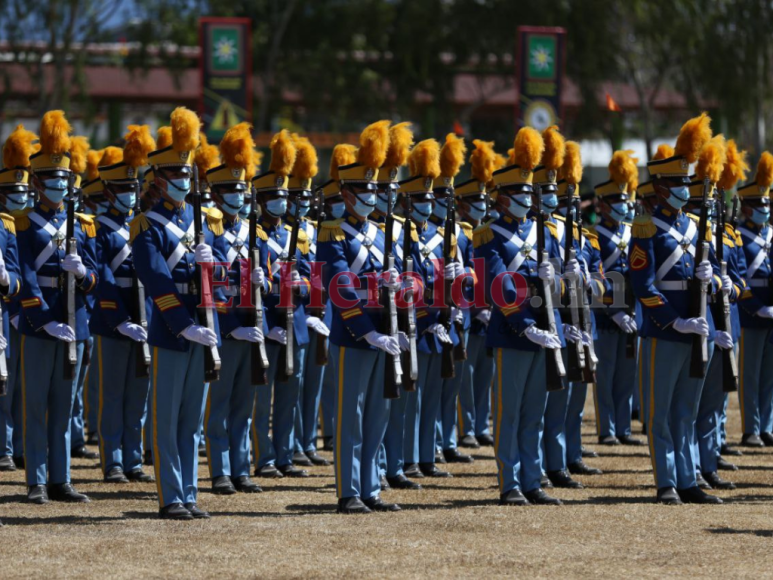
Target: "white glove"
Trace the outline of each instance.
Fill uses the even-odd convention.
[[[0,285],[5,286],[9,286],[10,282],[10,277],[7,270],[2,254],[0,252]]]
[[[696,334],[704,336],[708,336],[709,332],[709,327],[705,318],[699,317],[689,319],[677,318],[673,323],[673,328],[680,333],[689,334]]]
[[[264,337],[262,329],[255,327],[238,327],[229,334],[233,339],[245,341],[253,343],[264,343]]]
[[[542,347],[551,349],[560,348],[561,346],[560,340],[557,335],[538,328],[534,325],[527,328],[524,334],[529,340]]]
[[[265,281],[265,275],[262,268],[259,267],[252,270],[251,275],[251,283],[262,288],[264,287]]]
[[[446,329],[445,326],[439,323],[433,323],[426,331],[433,334],[437,337],[440,342],[448,344],[452,344],[453,342]]]
[[[583,338],[583,333],[576,327],[572,325],[568,324],[563,324],[563,330],[564,336],[566,340],[573,343],[582,342]]]
[[[732,280],[729,276],[725,275],[722,278],[722,291],[727,295],[731,294],[733,286]]]
[[[210,246],[206,244],[198,244],[194,250],[194,257],[196,262],[210,262],[214,261],[212,250]]]
[[[201,344],[208,347],[212,347],[217,345],[217,337],[215,332],[204,326],[193,324],[186,328],[181,334],[186,339],[189,341]]]
[[[301,282],[301,277],[298,271],[296,270],[292,270],[291,281],[291,283],[295,286],[299,285]]]
[[[271,328],[267,337],[268,338],[283,345],[287,345],[287,339],[286,328],[278,327]]]
[[[590,347],[592,344],[592,337],[588,332],[584,331],[582,331],[582,344],[587,347]]]
[[[612,320],[626,333],[633,334],[637,332],[637,325],[634,319],[629,315],[623,312],[619,312],[612,316]]]
[[[76,337],[73,329],[66,324],[52,321],[43,326],[43,328],[48,334],[57,339],[68,343],[75,341]]]
[[[464,270],[463,266],[459,263],[455,261],[450,261],[444,268],[444,276],[449,279],[454,280],[458,277],[464,274]]]
[[[490,321],[491,315],[491,309],[486,309],[480,311],[475,317],[477,320],[486,325],[488,325]]]
[[[553,281],[555,273],[552,264],[549,262],[545,262],[539,265],[538,273],[538,277],[542,280],[549,281]]]
[[[769,319],[773,319],[773,307],[771,306],[767,306],[760,308],[756,313],[756,315],[760,317]]]
[[[80,256],[76,254],[67,254],[63,261],[62,268],[66,271],[74,274],[76,278],[81,279],[86,275],[86,269],[82,262],[82,260]]]
[[[695,271],[696,278],[702,282],[706,282],[710,280],[713,274],[712,266],[708,260],[699,263]]]
[[[12,317],[11,316],[10,323],[16,330],[18,330],[19,322],[19,316],[17,315]]]
[[[7,344],[7,340],[4,336],[0,336],[0,351],[4,351],[6,349],[8,342]]]
[[[147,339],[147,331],[142,326],[132,323],[129,321],[125,321],[119,325],[116,329],[118,332],[136,342],[145,342]]]
[[[399,355],[400,349],[398,339],[390,336],[379,333],[375,331],[371,331],[363,337],[369,344],[391,355]]]
[[[723,331],[716,331],[714,336],[714,340],[717,347],[726,350],[732,349],[734,345],[730,333]]]
[[[400,276],[396,268],[394,267],[386,271],[385,275],[380,278],[384,285],[391,290],[396,291],[400,289],[401,285]]]
[[[409,340],[407,336],[404,332],[398,332],[398,339],[399,345],[401,350],[405,352],[410,349],[410,344]]]
[[[461,323],[462,323],[464,319],[463,310],[459,308],[453,307],[452,306],[451,313],[451,319],[456,322]]]
[[[330,331],[326,325],[317,317],[312,316],[308,316],[306,320],[306,325],[314,331],[319,334],[323,336],[329,336]]]
[[[572,259],[565,263],[564,273],[564,277],[570,281],[575,282],[581,278],[582,274],[582,270],[579,263],[577,259]]]

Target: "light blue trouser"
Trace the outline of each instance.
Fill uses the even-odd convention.
[[[331,343],[329,348],[330,354],[329,371],[337,377],[336,410],[336,424],[334,463],[337,495],[339,499],[354,497],[369,499],[378,496],[380,492],[378,457],[380,447],[386,431],[390,409],[390,400],[383,398],[383,382],[385,354],[380,351],[340,347]]]
[[[696,486],[695,463],[693,453],[694,431],[703,380],[690,377],[691,344],[650,338],[642,340],[643,346],[642,358],[644,386],[647,390],[649,447],[657,488],[672,487],[684,489]],[[710,343],[710,356],[714,343]]]
[[[251,416],[255,402],[256,388],[251,382],[251,342],[230,339],[224,339],[220,352],[222,361],[219,381],[211,383],[209,389],[204,420],[209,472],[212,478],[223,476],[239,477],[249,475],[250,469],[250,432]]]
[[[71,445],[72,449],[77,449],[85,445],[85,422],[86,418],[84,396],[84,386],[89,372],[90,364],[81,365],[78,376],[76,390],[71,419]],[[95,357],[94,341],[94,337],[90,335],[84,348],[88,348],[90,357]]]
[[[758,434],[773,431],[773,371],[773,344],[771,344],[771,329],[742,328],[741,332],[739,362],[739,400],[741,408],[741,417],[744,434]]]
[[[568,384],[564,379],[564,388],[559,391],[551,391],[547,393],[544,418],[543,432],[540,449],[541,470],[551,472],[566,469],[566,423],[570,392]],[[568,369],[568,349],[564,348],[562,352],[564,367]]]
[[[316,364],[316,352],[318,337],[317,332],[310,332],[310,341],[308,345],[303,378],[300,387],[300,393],[295,423],[295,451],[316,451],[316,442],[319,411],[325,367]]]
[[[565,431],[566,445],[566,460],[567,464],[579,462],[582,458],[582,443],[581,434],[582,422],[587,394],[587,384],[578,382],[572,382],[569,386],[569,397]]]
[[[77,342],[77,365],[75,371],[76,380],[63,380],[63,367],[67,344],[57,340],[49,340],[23,335],[21,342],[21,354],[23,417],[22,421],[27,485],[46,484],[48,471],[48,482],[52,484],[68,483],[70,479],[71,446],[70,441],[71,416],[77,380],[83,354],[84,341]]]
[[[8,375],[7,394],[0,398],[0,454],[19,457],[23,456],[22,423],[22,404],[20,367],[19,363],[21,354],[21,336],[17,330],[11,326],[8,339],[11,356],[7,360]]]
[[[470,364],[467,360],[455,362],[455,378],[443,380],[440,407],[440,412],[437,419],[436,432],[438,436],[438,446],[444,450],[457,448],[457,424],[459,395],[465,373],[465,368]],[[465,345],[467,345],[469,332],[464,331],[463,338]]]
[[[597,382],[594,390],[597,418],[598,436],[602,438],[610,436],[629,436],[631,432],[632,397],[635,391],[636,381],[636,358],[626,358],[626,334],[612,330],[600,330],[594,347],[598,358],[596,373]]]
[[[697,470],[708,473],[717,471],[717,460],[720,454],[721,438],[721,420],[724,408],[725,398],[722,374],[723,368],[721,351],[715,350],[708,369],[701,394],[698,413],[695,427],[699,461],[697,465]]]
[[[382,447],[384,451],[379,453],[379,461],[381,469],[385,468],[385,476],[392,478],[402,474],[404,469],[405,436],[407,419],[406,412],[409,400],[417,398],[417,392],[407,392],[401,389],[399,398],[390,400],[390,413]]]
[[[486,337],[479,335],[470,335],[467,342],[468,359],[463,372],[464,376],[459,394],[460,422],[459,428],[464,436],[470,435],[479,436],[489,433],[489,422],[491,411],[491,389],[495,366],[494,359],[487,355]]]
[[[328,369],[323,373],[320,406],[321,421],[323,437],[334,437],[335,431],[334,423],[336,410],[335,408],[336,386],[336,376]]]
[[[495,455],[497,462],[500,493],[504,494],[515,488],[527,492],[540,488],[541,468],[540,451],[545,408],[547,400],[544,350],[534,351],[521,351],[513,349],[495,349],[496,367],[494,382],[493,411],[495,424]]]
[[[152,377],[149,410],[152,426],[152,440],[155,475],[160,508],[174,503],[196,502],[197,494],[199,430],[203,415],[208,384],[204,382],[204,346],[190,343],[187,353],[155,347],[152,352]]]
[[[632,412],[639,411],[639,416],[641,419],[641,404],[640,393],[638,387],[638,357],[640,353],[640,340],[641,339],[637,338],[636,343],[637,369],[632,396]]]
[[[84,413],[86,425],[86,431],[88,435],[96,434],[98,421],[98,399],[99,393],[98,382],[98,378],[91,373],[87,371],[84,376],[83,398],[84,406]]]
[[[416,383],[416,391],[409,393],[405,393],[405,399],[404,450],[403,454],[404,464],[409,465],[420,462],[420,425],[423,400],[423,390],[428,377],[436,377],[436,381],[439,382],[440,370],[440,355],[435,356],[425,353],[418,353],[418,377]],[[433,423],[433,433],[432,440],[434,449],[434,420]],[[434,461],[434,452],[432,462]]]
[[[269,339],[266,343],[266,350],[269,362],[267,373],[267,384],[257,386],[252,425],[253,458],[257,470],[268,464],[283,466],[292,464],[295,417],[298,403],[301,378],[303,374],[306,351],[306,345],[300,346],[296,344],[293,350],[294,362],[294,375],[286,382],[281,383],[276,380],[279,362],[280,344]],[[271,425],[273,438],[268,434]],[[273,417],[272,414],[272,389],[273,391]]]
[[[99,438],[100,458],[104,475],[117,466],[127,473],[142,467],[142,436],[150,383],[149,378],[137,378],[136,373],[136,361],[138,345],[135,341],[96,336],[90,373],[98,386],[98,410],[97,429]]]
[[[440,377],[442,354],[431,354],[419,357],[419,381],[421,385],[418,389],[420,401],[419,410],[419,428],[418,432],[419,456],[419,463],[434,463],[436,451],[436,426],[438,415],[440,411],[442,391],[444,381]]]

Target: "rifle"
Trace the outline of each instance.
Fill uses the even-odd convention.
[[[706,232],[708,220],[709,205],[708,201],[711,184],[709,178],[704,178],[703,189],[700,210],[700,214],[694,266],[696,270],[698,265],[708,258],[709,252],[708,243],[706,239]],[[697,279],[693,271],[693,277],[688,281],[689,287],[688,318],[700,317],[705,319],[707,310],[707,284]],[[692,340],[692,346],[690,370],[690,378],[704,378],[706,374],[708,361],[707,336],[694,334]]]
[[[139,325],[147,331],[148,330],[145,289],[137,274],[133,267],[132,282],[132,300],[130,312],[132,323]],[[151,358],[149,346],[145,340],[138,345],[136,352],[135,365],[135,374],[137,378],[148,378],[150,375]],[[136,218],[140,210],[140,201],[139,190],[137,192],[134,210]],[[134,186],[138,189],[138,183]]]
[[[286,332],[286,344],[280,346],[279,357],[278,382],[287,382],[294,372],[294,303],[295,289],[292,289],[290,296],[290,303],[288,307],[284,309],[284,325]],[[290,236],[290,240],[287,259],[289,263],[289,269],[287,270],[290,274],[292,280],[292,274],[296,269],[296,258],[297,246],[300,224],[300,203],[294,203],[294,209],[293,222]]]
[[[266,385],[268,381],[266,370],[270,367],[264,342],[251,343],[251,385]],[[248,239],[250,264],[250,273],[257,268],[260,268],[260,251],[257,244],[257,190],[252,186],[251,191],[251,209],[249,219],[249,235]],[[262,297],[263,289],[257,285],[252,285],[252,307],[248,313],[249,324],[257,328],[263,329],[263,302]]]
[[[724,256],[725,209],[724,190],[718,189],[717,204],[718,204],[716,234],[715,236],[716,256],[720,264],[720,272],[723,277],[727,275],[727,262]],[[733,349],[720,349],[722,356],[722,375],[724,392],[733,392],[738,390],[739,384],[739,375],[738,364]],[[712,313],[717,331],[731,332],[732,327],[731,318],[731,311],[729,297],[721,290],[714,298],[712,302]]]
[[[380,297],[383,310],[383,333],[398,338],[398,331],[397,312],[395,300],[395,291],[385,284],[380,288]],[[400,390],[402,370],[401,365],[401,355],[387,355],[384,378],[384,399],[396,399],[400,397]],[[388,271],[395,267],[395,259],[393,249],[393,233],[394,221],[392,196],[388,195],[385,225],[384,260],[384,270]]]
[[[317,334],[315,361],[318,366],[326,366],[328,363],[328,338],[321,334]],[[325,221],[326,217],[324,206],[324,194],[321,188],[318,193],[317,208],[317,231],[321,226],[322,222]],[[324,306],[320,308],[314,308],[310,314],[317,317],[321,320],[325,317],[325,310]],[[323,305],[325,302],[325,290],[322,286],[321,291],[320,300]]]
[[[416,382],[418,378],[417,338],[415,305],[415,295],[412,300],[407,303],[406,307],[400,310],[398,320],[400,330],[406,334],[409,344],[409,350],[403,354],[402,363],[402,380],[405,391],[411,392],[416,390]],[[413,249],[413,244],[411,233],[414,227],[411,216],[412,210],[412,203],[410,195],[405,195],[406,206],[402,248],[403,252],[403,275],[412,273],[414,268],[412,253]]]
[[[77,255],[77,242],[74,230],[75,209],[74,174],[71,173],[68,180],[68,196],[66,224],[66,250],[68,255]],[[76,281],[74,273],[66,272],[64,278],[65,304],[65,322],[75,333],[76,329]],[[77,341],[66,343],[66,355],[64,359],[63,378],[68,381],[76,379],[77,355]]]
[[[541,300],[538,309],[539,320],[538,324],[540,328],[556,335],[557,331],[551,286],[551,281],[540,280],[537,289],[538,295]],[[548,391],[558,391],[564,388],[562,380],[566,375],[562,357],[561,348],[548,349],[546,356],[546,386]],[[534,189],[537,199],[537,212],[535,226],[537,230],[537,252],[540,265],[550,262],[545,247],[545,216],[543,212],[541,185],[535,184]]]
[[[468,358],[466,346],[464,340],[464,322],[454,318],[453,323],[458,335],[459,339],[457,343],[454,347],[454,361],[464,361]],[[446,229],[451,231],[453,235],[456,235],[456,219],[455,198],[453,192],[449,196],[448,218],[447,220]],[[445,290],[446,300],[453,304],[453,280],[449,283],[447,282]],[[459,252],[458,240],[457,238],[457,252]]]
[[[567,380],[575,382],[582,382],[584,370],[586,365],[585,352],[582,341],[567,345],[568,357]],[[567,261],[576,259],[576,251],[574,245],[574,218],[575,206],[570,197],[568,204],[565,226],[565,237],[564,256]],[[572,325],[579,329],[582,328],[580,316],[580,306],[578,298],[579,285],[574,283],[567,283],[567,295],[568,309]]]
[[[443,257],[444,265],[450,264],[453,259],[451,256],[451,248],[453,237],[453,206],[452,195],[446,197],[447,202],[444,235]],[[453,306],[452,293],[453,279],[444,277],[445,304],[440,313],[440,323],[445,327],[449,337],[451,336]],[[446,343],[442,343],[442,347],[441,370],[440,374],[442,379],[454,378],[455,374],[455,363],[454,348],[453,344]]]
[[[593,340],[591,315],[587,292],[580,286],[579,291],[581,308],[579,309],[581,329],[590,336],[590,345],[583,345],[585,357],[585,366],[583,370],[583,382],[588,383],[596,383],[595,371],[598,360],[595,351],[595,346]],[[583,244],[582,225],[582,217],[578,206],[575,210],[577,214],[578,242],[579,247],[582,248]]]
[[[197,263],[193,286],[198,288],[198,298],[199,305],[197,306],[198,320],[207,328],[215,332],[213,304],[205,305],[203,293],[204,289],[202,267]],[[198,167],[193,164],[193,184],[192,199],[194,227],[194,234],[197,244],[205,244],[205,235],[202,229],[202,218],[201,203],[202,199],[199,181]],[[214,382],[219,380],[219,373],[221,365],[221,361],[217,345],[210,347],[205,347],[204,358],[204,382]],[[209,302],[213,302],[211,296]]]
[[[631,318],[635,318],[636,314],[636,300],[633,290],[633,286],[630,279],[630,273],[627,273],[624,280],[625,286],[625,302],[627,313]],[[636,356],[636,351],[637,333],[626,333],[626,349],[625,354],[627,359],[634,359]],[[639,216],[643,214],[644,208],[638,200],[635,204],[635,216]]]

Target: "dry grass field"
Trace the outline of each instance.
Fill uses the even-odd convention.
[[[200,505],[212,513],[212,520],[174,523],[158,521],[154,484],[104,485],[94,462],[75,460],[72,477],[78,489],[89,494],[93,501],[85,505],[50,504],[36,507],[25,503],[22,472],[0,474],[0,515],[7,525],[0,530],[0,578],[145,578],[430,577],[661,577],[665,576],[752,577],[771,576],[770,539],[773,535],[773,450],[750,450],[737,460],[740,470],[729,475],[738,485],[737,491],[717,493],[726,501],[725,505],[666,507],[653,504],[654,490],[646,447],[599,448],[595,443],[592,401],[589,397],[584,432],[586,442],[603,456],[588,462],[605,470],[602,476],[584,478],[586,490],[554,490],[565,503],[562,507],[499,508],[492,449],[480,450],[471,466],[452,465],[453,479],[424,481],[425,490],[418,492],[386,492],[384,497],[402,504],[402,513],[349,517],[336,515],[332,467],[313,469],[310,479],[261,481],[265,491],[259,495],[213,496],[208,479],[201,481]],[[731,407],[730,433],[734,442],[740,439],[736,401]],[[201,465],[201,477],[207,477],[206,465]]]

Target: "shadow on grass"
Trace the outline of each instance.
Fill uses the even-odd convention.
[[[114,491],[90,491],[86,494],[93,500],[156,500],[157,496],[155,488],[147,490],[124,490],[118,489]]]
[[[98,516],[87,516],[67,515],[65,516],[43,517],[10,517],[4,516],[2,519],[5,524],[11,526],[24,526],[47,525],[57,524],[62,525],[92,525],[104,522],[116,522],[126,519],[122,517]]]
[[[770,538],[773,537],[773,530],[762,530],[740,529],[723,527],[719,528],[710,528],[706,529],[709,533],[716,534],[724,534],[728,535],[737,534],[743,534],[754,535],[760,537]]]

